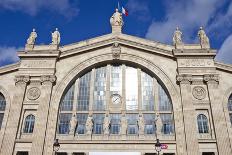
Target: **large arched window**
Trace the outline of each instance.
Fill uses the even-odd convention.
[[[35,120],[35,116],[33,115],[28,115],[25,119],[24,128],[23,132],[26,133],[33,133]]]
[[[0,93],[0,130],[2,125],[5,109],[6,105],[6,101],[3,95]]]
[[[232,96],[231,94],[228,100],[228,108],[230,120],[230,121],[232,125]]]
[[[71,130],[73,116],[76,116],[77,126],[75,130],[78,134],[86,134],[86,123],[89,116],[91,116],[93,125],[93,134],[103,134],[104,127],[104,123],[106,116],[110,118],[109,134],[119,134],[122,127],[122,118],[126,116],[127,126],[126,134],[132,135],[139,133],[139,118],[142,117],[143,123],[143,134],[155,134],[155,124],[156,114],[160,114],[160,122],[162,122],[162,126],[160,132],[163,134],[174,134],[174,125],[172,107],[171,101],[165,90],[157,79],[139,68],[136,68],[122,64],[123,65],[113,65],[109,64],[98,68],[93,68],[82,76],[76,79],[74,83],[70,87],[63,96],[60,106],[58,125],[58,134],[69,134]]]
[[[198,114],[197,121],[198,125],[198,129],[199,133],[208,133],[209,131],[208,124],[208,120],[206,116],[202,114],[200,114],[199,116]]]

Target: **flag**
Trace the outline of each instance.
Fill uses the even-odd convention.
[[[122,9],[122,13],[126,16],[130,15],[128,14],[128,10],[126,10],[123,6]]]

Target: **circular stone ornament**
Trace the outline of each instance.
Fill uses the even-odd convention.
[[[201,100],[205,98],[206,96],[206,91],[203,87],[199,86],[195,86],[193,89],[193,92],[192,93],[194,97],[195,98],[199,100]]]
[[[33,87],[29,89],[27,93],[27,98],[30,100],[35,100],[39,98],[41,94],[41,93],[40,89],[36,87]]]

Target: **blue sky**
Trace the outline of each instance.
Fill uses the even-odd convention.
[[[50,33],[57,27],[61,34],[61,44],[63,45],[99,36],[105,34],[111,33],[111,28],[109,23],[109,19],[117,6],[118,0],[0,0],[0,61],[0,66],[6,65],[18,61],[16,51],[23,48],[32,28],[36,28],[38,36],[37,40],[37,44],[48,44],[52,41]],[[197,43],[197,32],[200,26],[203,26],[210,39],[211,47],[218,50],[217,60],[223,62],[232,64],[232,0],[119,0],[120,4],[129,10],[129,16],[124,18],[125,25],[123,33],[157,41],[164,43],[171,44],[172,35],[177,25],[183,31],[185,43]]]

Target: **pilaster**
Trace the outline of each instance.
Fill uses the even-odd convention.
[[[199,151],[198,140],[196,124],[195,114],[195,110],[193,105],[190,99],[191,99],[191,89],[192,75],[184,74],[182,75],[178,75],[177,78],[178,83],[179,81],[181,91],[182,101],[183,110],[184,120],[185,132],[186,138],[185,136],[186,141],[187,155],[199,155]]]
[[[21,76],[21,75],[15,77],[15,89],[12,103],[11,108],[9,114],[8,122],[7,122],[5,134],[3,138],[3,142],[0,155],[9,155],[13,154],[14,151],[15,141],[17,135],[18,127],[22,109],[22,105],[24,100],[25,93],[27,85],[30,79],[29,76]]]
[[[222,155],[227,155],[232,154],[232,150],[230,146],[229,137],[227,130],[226,119],[224,115],[223,106],[221,100],[221,95],[219,87],[218,89],[219,83],[219,75],[215,74],[207,74],[209,75],[204,75],[204,81],[206,82],[208,89],[209,97],[211,105],[212,114],[213,118],[215,131],[216,135],[218,150],[219,154]]]
[[[56,77],[54,76],[41,76],[41,85],[42,83],[41,89],[42,95],[40,99],[40,103],[37,112],[37,116],[34,129],[33,140],[32,144],[31,153],[33,155],[41,155],[43,154],[44,142],[47,128],[48,114],[49,109],[50,105],[50,93],[51,95],[53,85],[56,80]]]

